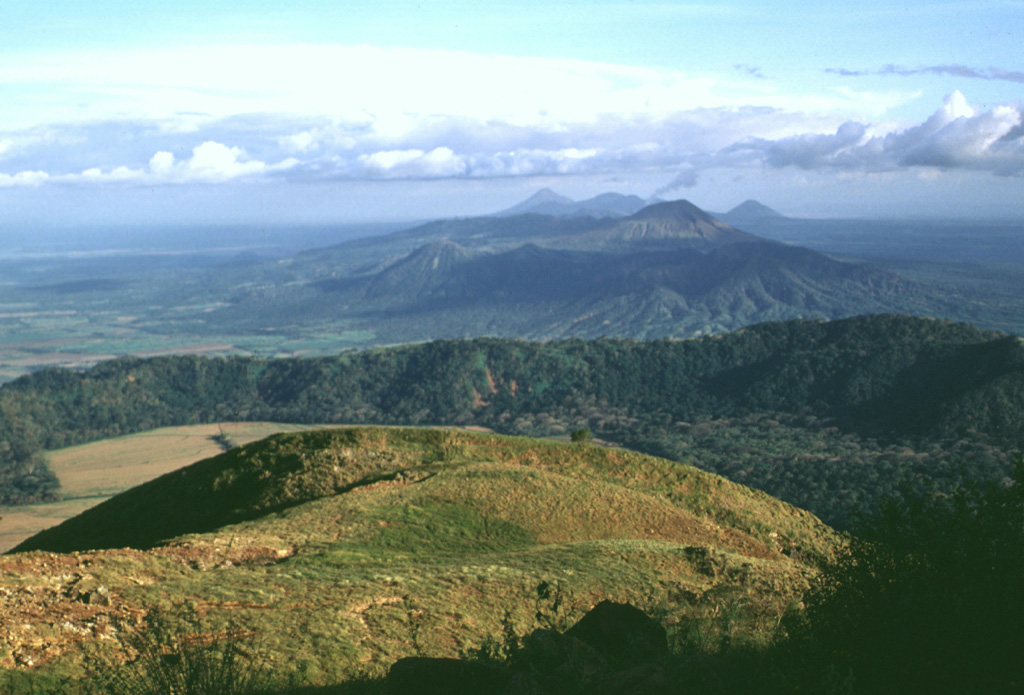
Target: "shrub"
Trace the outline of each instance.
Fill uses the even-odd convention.
[[[592,431],[588,428],[582,428],[571,432],[571,441],[578,443],[590,443],[593,438]]]
[[[147,618],[145,627],[127,636],[124,643],[131,660],[122,664],[100,663],[90,675],[90,684],[96,694],[113,695],[253,695],[265,691],[268,680],[264,657],[254,639],[254,634],[237,628],[212,632],[193,612],[187,612],[183,619],[155,613]]]

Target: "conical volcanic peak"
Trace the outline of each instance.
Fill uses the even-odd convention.
[[[534,205],[545,203],[554,203],[569,204],[573,202],[570,198],[559,194],[548,188],[542,188],[521,204],[525,206]]]
[[[679,242],[702,250],[708,250],[732,244],[759,241],[757,237],[741,231],[713,217],[688,201],[680,200],[650,205],[618,223],[602,235],[608,241],[623,243]]]
[[[542,188],[527,199],[507,209],[497,212],[494,216],[503,217],[525,214],[558,214],[565,209],[569,208],[575,203],[572,199],[557,193],[548,188]]]
[[[753,199],[748,199],[732,209],[726,214],[731,218],[742,219],[784,219],[783,215],[769,207]]]
[[[719,221],[686,199],[662,202],[647,206],[628,218],[632,220],[647,220],[651,219],[666,220],[673,220],[681,222],[695,223],[699,221],[714,223]]]

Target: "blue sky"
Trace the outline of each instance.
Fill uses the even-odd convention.
[[[315,222],[421,218],[485,213],[517,202],[543,186],[578,199],[607,191],[689,199],[705,209],[723,211],[751,197],[791,215],[1024,217],[1024,2],[705,3],[628,1],[546,2],[160,2],[4,0],[0,21],[0,229],[65,226]]]

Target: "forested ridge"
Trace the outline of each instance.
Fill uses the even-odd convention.
[[[1011,470],[1010,454],[1024,437],[1024,346],[1021,339],[946,321],[884,315],[829,322],[807,321],[762,324],[725,335],[686,341],[579,340],[539,343],[502,339],[449,340],[308,359],[162,357],[117,359],[83,372],[48,368],[0,387],[0,500],[7,504],[52,499],[60,492],[38,451],[164,426],[228,420],[267,420],[355,424],[482,425],[506,434],[551,435],[588,427],[599,437],[703,467],[810,509],[832,523],[844,525],[851,514],[872,510],[878,499],[906,484],[921,487],[926,476],[952,487],[962,478],[999,479]]]

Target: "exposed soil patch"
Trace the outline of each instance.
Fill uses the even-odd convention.
[[[189,543],[155,549],[149,553],[128,549],[63,554],[27,553],[0,557],[0,668],[33,668],[59,658],[87,640],[118,640],[120,634],[141,625],[148,609],[130,599],[130,588],[156,583],[160,580],[145,569],[147,555],[157,556],[199,571],[272,564],[292,555],[294,551],[252,545],[234,546],[217,538],[213,542]],[[109,572],[106,566],[117,564],[118,572]],[[139,572],[129,570],[136,563]]]

